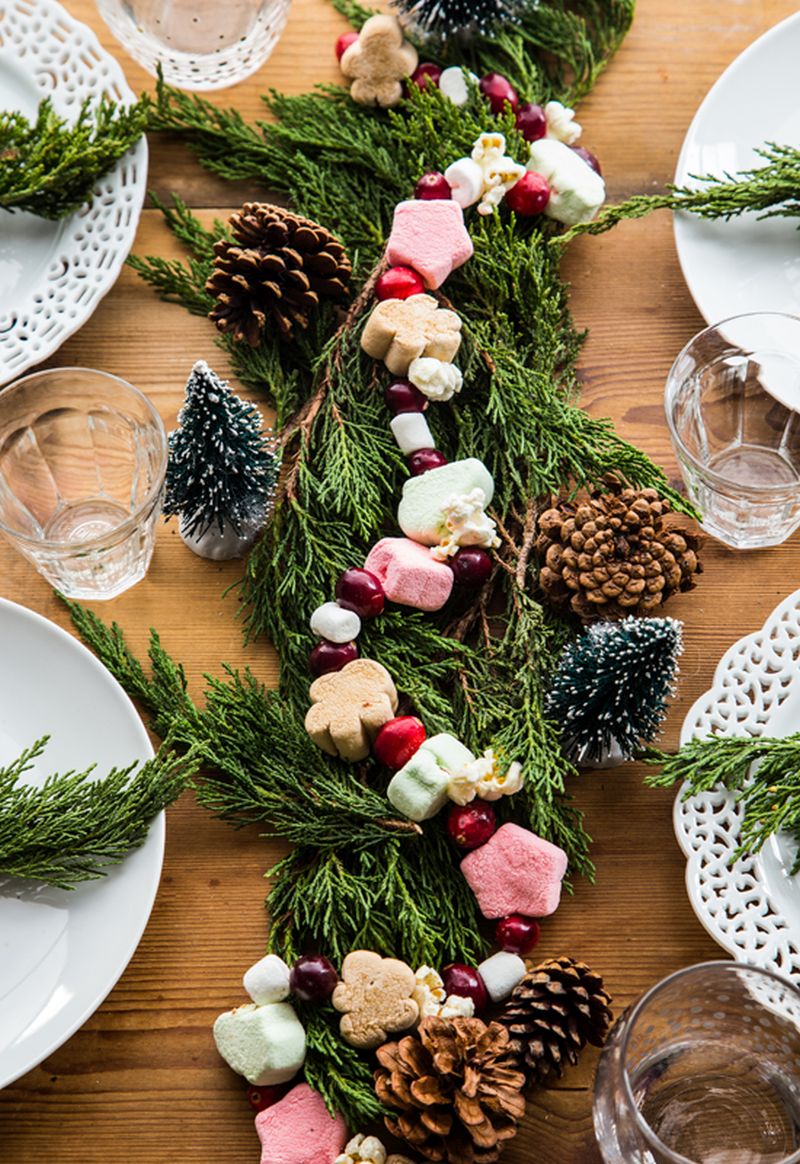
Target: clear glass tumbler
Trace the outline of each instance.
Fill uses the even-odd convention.
[[[690,498],[701,512],[704,530],[736,549],[759,548],[782,543],[800,523],[800,318],[778,313],[758,313],[734,317],[701,332],[688,343],[676,360],[667,379],[665,405],[671,436]]]
[[[712,962],[684,969],[659,983],[619,1019],[602,1054],[595,1083],[594,1122],[598,1142],[606,1164],[799,1164],[800,1154],[800,991],[774,973],[731,962]]]
[[[82,368],[63,368],[29,374],[0,392],[0,533],[35,566],[45,579],[69,598],[108,600],[142,579],[151,560],[167,460],[167,441],[163,424],[153,405],[140,391],[113,375]]]
[[[112,33],[131,56],[155,77],[159,64],[167,83],[189,90],[213,90],[233,85],[251,75],[265,62],[275,47],[287,20],[291,0],[97,0],[97,8]]]

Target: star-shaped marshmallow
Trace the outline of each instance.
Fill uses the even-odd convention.
[[[465,226],[461,206],[454,200],[437,199],[433,200],[410,200],[402,202],[395,208],[393,224],[387,246],[387,261],[394,266],[408,266],[418,272],[428,289],[437,289],[453,271],[464,263],[474,254],[472,240]]]

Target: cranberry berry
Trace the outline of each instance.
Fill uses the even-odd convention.
[[[374,289],[377,300],[383,301],[389,299],[405,299],[413,295],[420,294],[425,291],[425,285],[420,275],[410,267],[403,266],[389,267],[377,280]]]
[[[393,415],[411,412],[422,412],[427,408],[428,400],[421,391],[408,380],[402,379],[391,383],[384,389],[384,399],[387,407]]]
[[[570,148],[579,156],[600,176],[602,175],[600,164],[596,156],[589,150],[582,146],[571,146]]]
[[[419,476],[432,469],[440,467],[448,463],[446,457],[436,449],[419,449],[409,455],[406,459],[412,476]]]
[[[276,1085],[272,1086],[250,1086],[247,1090],[247,1098],[252,1110],[256,1113],[263,1111],[275,1104],[287,1093],[287,1085]]]
[[[378,577],[371,572],[362,568],[349,568],[343,572],[336,585],[335,596],[340,606],[355,613],[363,620],[369,620],[381,614],[384,608],[385,600],[383,587]]]
[[[436,88],[438,87],[440,78],[443,71],[441,67],[431,62],[422,62],[411,75],[410,79],[419,89],[424,90],[429,86]]]
[[[536,172],[528,171],[506,192],[505,200],[507,207],[520,217],[531,217],[542,213],[550,201],[550,188],[545,178]]]
[[[484,983],[477,969],[458,963],[453,963],[443,969],[441,974],[446,994],[472,999],[477,1013],[485,1009],[488,1001],[488,994]]]
[[[338,975],[332,963],[323,955],[304,955],[298,959],[291,971],[289,984],[292,994],[301,1001],[316,1004],[328,1001],[338,983]]]
[[[346,50],[359,39],[359,34],[354,31],[350,31],[341,35],[337,40],[335,46],[336,61],[340,61]]]
[[[492,558],[487,551],[478,547],[463,547],[457,551],[450,561],[456,583],[473,587],[482,585],[488,579],[491,574],[493,566]]]
[[[498,921],[495,932],[495,942],[502,950],[519,955],[526,954],[534,948],[539,941],[540,933],[540,924],[535,920],[520,914],[511,914]]]
[[[334,643],[327,640],[321,640],[311,651],[309,657],[309,667],[312,673],[316,677],[333,672],[338,672],[348,663],[358,658],[359,654],[357,645],[354,641],[343,643]]]
[[[414,198],[418,200],[450,200],[452,196],[451,186],[443,174],[439,172],[430,172],[423,175],[415,185]]]
[[[526,102],[518,107],[516,115],[516,127],[527,142],[533,142],[546,136],[547,124],[545,112],[541,105]]]
[[[419,748],[426,738],[426,730],[421,720],[413,716],[402,716],[390,720],[381,727],[374,740],[373,751],[378,762],[396,772],[403,767]]]
[[[486,843],[496,830],[497,826],[496,815],[492,805],[483,800],[477,800],[465,806],[454,804],[449,811],[447,825],[448,835],[459,848],[466,850],[472,850]]]
[[[507,103],[511,108],[512,112],[516,112],[518,105],[518,96],[515,90],[508,80],[499,73],[494,72],[487,75],[480,80],[479,85],[482,94],[488,100],[491,111],[495,116],[504,113]]]

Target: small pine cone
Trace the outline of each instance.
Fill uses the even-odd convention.
[[[205,288],[217,301],[209,315],[220,331],[229,333],[237,340],[257,346],[265,329],[271,324],[276,325],[282,338],[291,340],[295,327],[306,328],[321,299],[342,299],[346,294],[351,265],[342,244],[324,227],[280,207],[257,203],[248,203],[228,221],[234,240],[220,239],[214,246],[215,255],[213,271]]]
[[[376,1053],[380,1066],[375,1074],[375,1092],[383,1104],[398,1114],[384,1118],[388,1130],[428,1160],[456,1164],[495,1164],[505,1143],[516,1134],[518,1121],[524,1115],[525,1103],[522,1093],[525,1077],[510,1049],[508,1031],[497,1023],[486,1024],[477,1018],[446,1019],[431,1017],[423,1020],[416,1033],[383,1045]]]
[[[692,520],[671,511],[671,504],[653,489],[635,490],[611,475],[603,480],[603,488],[580,492],[572,499],[560,497],[539,517],[535,547],[541,562],[539,583],[548,601],[557,608],[568,607],[585,622],[601,619],[620,619],[630,615],[650,615],[674,593],[695,587],[694,575],[703,571],[698,555],[702,535]]]
[[[610,998],[603,987],[603,980],[586,965],[571,958],[559,957],[542,963],[527,974],[516,987],[497,1021],[506,1027],[511,1037],[510,1046],[527,1072],[529,1082],[538,1085],[553,1075],[561,1076],[567,1064],[576,1065],[581,1050],[588,1043],[599,1047],[604,1043],[611,1021]]]

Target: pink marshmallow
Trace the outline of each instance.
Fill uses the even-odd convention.
[[[305,1083],[300,1083],[275,1104],[256,1115],[255,1124],[262,1146],[261,1164],[331,1164],[342,1151],[347,1140],[347,1129],[342,1116],[331,1117],[321,1096]]]
[[[447,564],[437,561],[431,557],[429,548],[407,538],[383,538],[371,550],[363,566],[380,579],[386,596],[390,601],[430,612],[439,610],[448,600],[452,590],[454,578],[452,570]]]
[[[456,201],[442,200],[410,200],[399,203],[395,209],[393,224],[387,246],[386,256],[390,265],[409,266],[418,272],[429,289],[436,289],[445,281],[452,271],[468,260],[473,254],[472,240],[464,225],[462,208]]]
[[[561,884],[567,868],[567,854],[561,849],[512,822],[500,827],[486,843],[466,856],[461,863],[461,871],[474,893],[483,916],[494,919],[517,913],[536,918],[552,914],[560,904]]]

